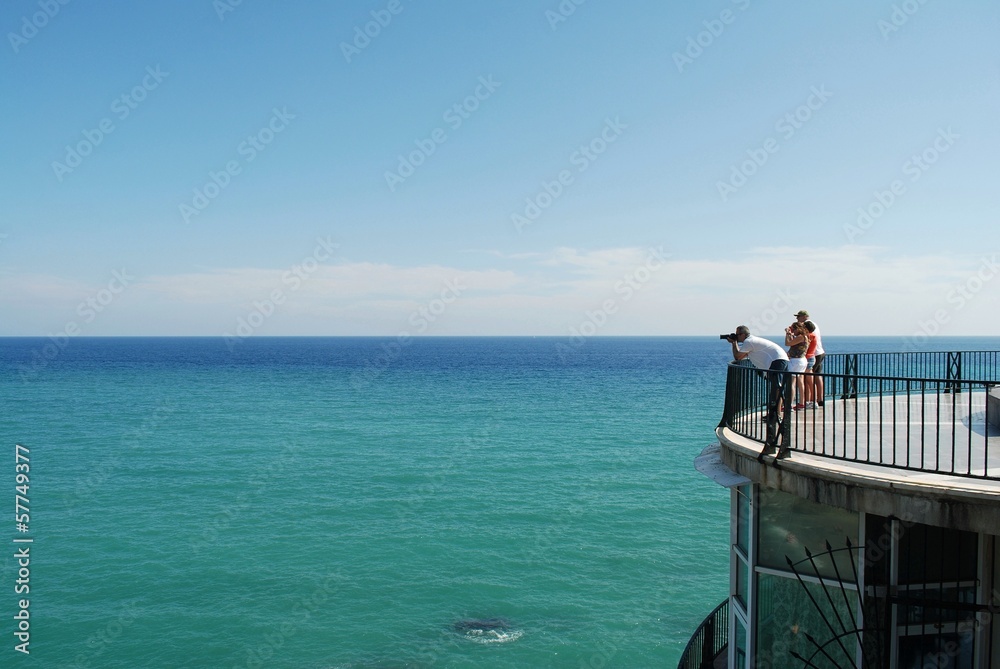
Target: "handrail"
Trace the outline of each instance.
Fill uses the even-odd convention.
[[[703,620],[690,639],[682,654],[677,669],[711,669],[715,659],[728,645],[729,633],[729,598],[723,601]]]
[[[780,454],[797,451],[843,460],[905,469],[992,480],[1000,480],[1000,439],[990,443],[986,395],[993,386],[1000,385],[1000,352],[944,352],[938,354],[838,354],[826,368],[849,373],[826,371],[820,375],[785,372],[788,382],[800,375],[806,382],[819,376],[824,381],[823,407],[794,413],[787,395],[778,423],[763,420],[768,394],[766,375],[744,364],[730,364],[727,376],[726,399],[721,426],[765,445],[764,452],[775,446]],[[889,375],[890,370],[924,374],[924,376]],[[882,374],[865,374],[878,369]]]
[[[944,378],[950,380],[975,380],[984,381],[1000,379],[1000,351],[940,351],[926,352],[909,351],[905,352],[857,353],[826,354],[824,369],[826,373],[883,377],[926,378]]]

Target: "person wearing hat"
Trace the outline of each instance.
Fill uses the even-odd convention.
[[[822,407],[824,403],[824,381],[821,375],[825,353],[822,342],[820,329],[813,321],[809,320],[809,311],[801,310],[795,314],[797,322],[803,324],[810,333],[811,339],[806,355],[808,361],[806,372],[815,376],[805,382],[806,408]]]

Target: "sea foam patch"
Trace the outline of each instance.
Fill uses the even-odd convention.
[[[500,618],[490,618],[486,619],[465,619],[455,622],[452,627],[453,631],[468,640],[479,644],[507,643],[515,641],[523,635],[523,631],[514,628],[507,619]]]

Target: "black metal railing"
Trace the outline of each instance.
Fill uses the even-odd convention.
[[[822,378],[824,392],[816,397],[822,406],[796,411],[792,407],[791,390],[786,388],[781,412],[767,412],[768,382],[767,375],[743,363],[729,365],[724,413],[721,425],[782,455],[797,451],[849,461],[906,469],[995,480],[1000,479],[1000,436],[994,435],[991,441],[987,410],[987,393],[1000,382],[1000,352],[946,352],[929,354],[839,354],[827,359],[831,363],[821,375],[784,373],[789,388],[799,376],[806,384]],[[899,375],[920,372],[927,376]]]
[[[728,647],[729,631],[729,600],[725,599],[701,623],[689,641],[683,652],[677,669],[712,669],[715,659]]]
[[[1000,378],[1000,351],[941,351],[933,352],[863,353],[827,354],[824,364],[824,373],[844,376],[848,381],[841,390],[841,394],[852,395],[850,379],[855,376],[895,378],[945,379],[951,381],[994,381]]]

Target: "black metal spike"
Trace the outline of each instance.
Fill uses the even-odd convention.
[[[809,659],[804,658],[795,651],[790,651],[790,654],[795,658],[805,663],[806,666],[815,669],[821,669],[816,665]]]
[[[835,555],[836,551],[832,548],[828,540],[827,543],[829,552],[843,601],[850,618],[851,626],[864,656],[864,645],[855,615],[854,609],[849,601],[843,579],[840,573]],[[853,554],[849,545],[847,549],[853,565]],[[863,594],[859,591],[858,595],[859,599],[859,604],[863,604]],[[857,578],[855,573],[855,583],[857,583]]]
[[[821,575],[812,555],[807,549],[807,553],[814,572],[819,581],[824,594],[835,616],[841,631],[847,630],[847,626],[844,623],[830,594],[826,583]],[[833,634],[846,657],[850,658],[852,655],[840,641],[842,634],[837,632],[829,622],[827,622],[825,614],[823,614],[820,608],[816,605],[817,611],[819,611]],[[828,556],[833,559],[832,553]]]
[[[804,632],[807,639],[810,642],[815,646],[818,652],[823,654],[832,664],[840,669],[844,669],[839,662],[836,661],[825,649],[825,644],[823,645],[818,644],[815,639],[810,636],[809,634]],[[835,638],[839,645],[839,636]],[[811,656],[815,658],[815,653]]]

